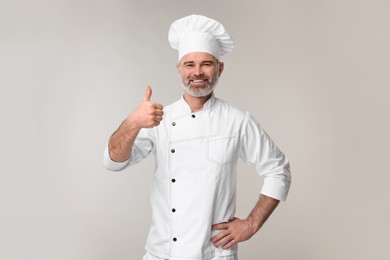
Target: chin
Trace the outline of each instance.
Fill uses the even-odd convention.
[[[205,97],[209,95],[213,92],[214,88],[209,88],[205,89],[200,89],[202,90],[196,89],[198,90],[190,89],[186,89],[187,94],[188,94],[194,97]]]
[[[181,85],[185,92],[189,95],[193,97],[199,97],[197,98],[205,97],[211,94],[214,90],[217,84],[216,85],[216,81],[214,84],[208,84],[202,88],[193,88],[189,85],[191,84],[185,84],[185,82],[181,81]]]

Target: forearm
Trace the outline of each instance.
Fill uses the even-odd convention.
[[[262,226],[266,221],[268,218],[272,213],[279,203],[279,200],[269,197],[265,195],[261,194],[255,206],[247,218],[247,220],[250,224],[253,230],[253,233],[256,233]]]
[[[111,160],[117,162],[121,162],[125,161],[129,159],[132,148],[136,138],[141,128],[135,124],[132,119],[130,115],[126,120],[124,120],[117,130],[110,137],[108,145],[109,149],[109,153]]]
[[[108,147],[109,156],[112,161],[117,162],[123,162],[127,161],[130,157],[131,152],[135,141],[137,136],[142,128],[151,128],[159,125],[162,119],[163,114],[164,114],[162,105],[158,103],[154,103],[149,100],[152,94],[152,89],[147,85],[145,97],[136,110],[127,117],[122,123],[119,127],[112,135],[109,140]]]

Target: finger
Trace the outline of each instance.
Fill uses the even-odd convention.
[[[158,103],[154,103],[154,107],[157,109],[163,110],[161,109],[163,109],[163,105]]]
[[[146,128],[150,128],[160,125],[161,121],[157,120],[158,119],[153,119],[153,121],[151,121],[147,124]]]
[[[143,101],[150,101],[151,96],[152,94],[152,90],[150,86],[148,84],[146,87],[146,93],[144,97]]]
[[[227,229],[227,224],[225,223],[220,223],[218,224],[212,225],[212,230],[218,230]]]
[[[163,117],[161,116],[155,116],[155,121],[162,121]]]
[[[234,240],[232,240],[226,244],[221,248],[224,249],[224,250],[229,248],[235,245],[236,244],[238,243]]]
[[[226,235],[228,236],[225,236],[212,244],[216,247],[217,247],[221,245],[224,245],[231,241],[233,239],[231,235]]]
[[[159,116],[163,116],[164,114],[165,113],[161,110],[155,110],[154,113],[154,115]]]
[[[226,231],[223,231],[213,237],[211,238],[210,242],[214,244],[215,243],[216,243],[225,237],[229,235],[230,234]]]

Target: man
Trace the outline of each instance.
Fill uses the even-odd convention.
[[[126,118],[110,138],[104,157],[104,166],[111,170],[121,170],[142,160],[152,153],[154,155],[156,164],[151,191],[151,199],[153,215],[152,222],[146,245],[146,254],[143,260],[182,260],[237,259],[237,243],[247,240],[259,230],[281,200],[286,200],[291,180],[288,160],[249,113],[243,112],[215,97],[213,92],[224,69],[224,64],[219,57],[233,50],[233,41],[220,23],[204,16],[192,15],[175,21],[171,26],[169,33],[169,39],[171,46],[179,51],[179,61],[177,65],[184,93],[181,99],[165,108],[160,104],[151,101],[152,89],[147,85],[145,97],[137,109]],[[246,162],[254,165],[258,174],[264,177],[264,184],[257,204],[246,219],[235,218],[237,165],[238,157]]]

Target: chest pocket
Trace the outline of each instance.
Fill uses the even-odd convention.
[[[228,164],[234,161],[235,157],[236,143],[236,139],[234,135],[218,135],[220,136],[216,136],[208,138],[207,145],[207,152],[208,160],[212,162],[221,166],[227,165]]]

